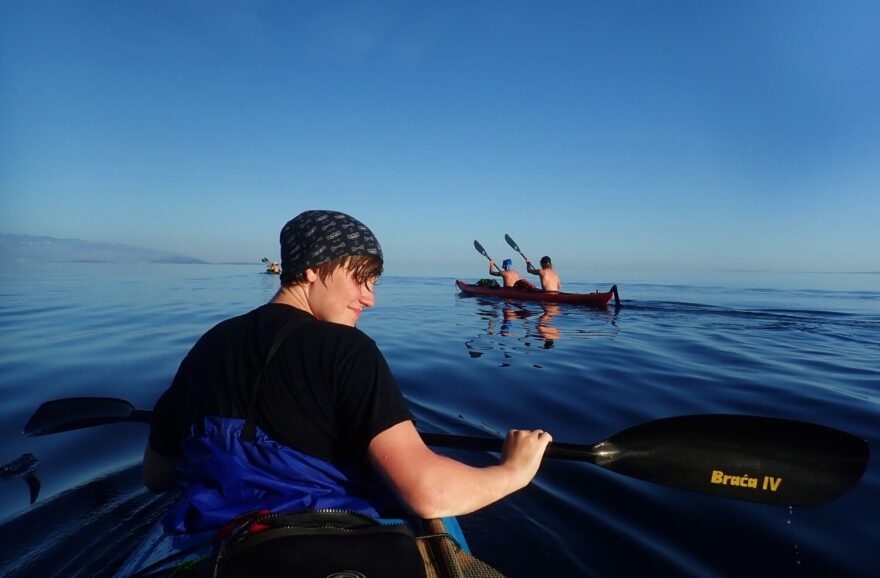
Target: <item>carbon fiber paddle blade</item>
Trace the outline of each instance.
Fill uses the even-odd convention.
[[[49,401],[42,404],[36,411],[25,426],[24,433],[29,436],[38,436],[52,434],[105,424],[129,421],[135,410],[131,403],[122,399],[102,397],[80,397]]]
[[[866,468],[870,452],[866,441],[843,431],[800,421],[751,416],[709,414],[661,419],[627,429],[594,446],[594,463],[606,469],[632,477],[703,493],[767,504],[807,506],[820,504],[835,499],[858,482]]]
[[[507,234],[505,234],[505,239],[509,246],[515,250],[516,252],[521,254],[521,252],[518,246],[512,238]]]

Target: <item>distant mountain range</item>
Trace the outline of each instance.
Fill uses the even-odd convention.
[[[207,262],[193,257],[146,248],[116,243],[93,242],[76,239],[63,239],[46,236],[0,234],[0,262],[42,261],[47,262],[156,263],[198,264]]]

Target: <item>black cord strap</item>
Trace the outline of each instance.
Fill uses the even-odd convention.
[[[256,380],[249,400],[247,416],[242,432],[241,439],[247,441],[255,441],[256,435],[258,404],[257,402],[264,375],[270,363],[283,342],[292,332],[298,329],[311,319],[304,315],[296,314],[295,316],[286,321],[276,333],[271,346],[269,350],[262,370]]]

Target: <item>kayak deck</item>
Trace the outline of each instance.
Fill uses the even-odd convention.
[[[166,576],[184,568],[190,567],[214,556],[217,543],[214,539],[215,531],[211,530],[189,534],[171,534],[166,532],[161,521],[155,525],[147,536],[115,574],[115,578],[126,578],[134,576]],[[449,517],[440,519],[423,520],[420,536],[429,538],[420,540],[418,544],[430,578],[447,578],[472,576],[503,577],[498,572],[472,557],[468,543],[456,518]],[[473,574],[476,570],[483,574]]]
[[[500,288],[486,287],[467,283],[461,280],[456,280],[456,284],[461,292],[466,295],[474,295],[495,297],[507,299],[515,299],[533,301],[583,305],[600,308],[606,307],[612,298],[615,297],[615,305],[619,305],[619,297],[616,284],[607,292],[597,291],[593,293],[573,293],[524,290],[509,288]]]

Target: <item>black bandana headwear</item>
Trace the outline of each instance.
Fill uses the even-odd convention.
[[[383,260],[382,251],[378,241],[369,228],[353,217],[337,211],[313,210],[303,212],[287,223],[281,231],[280,238],[282,265],[281,283],[286,283],[295,279],[304,271],[340,257],[358,255],[373,255]]]

